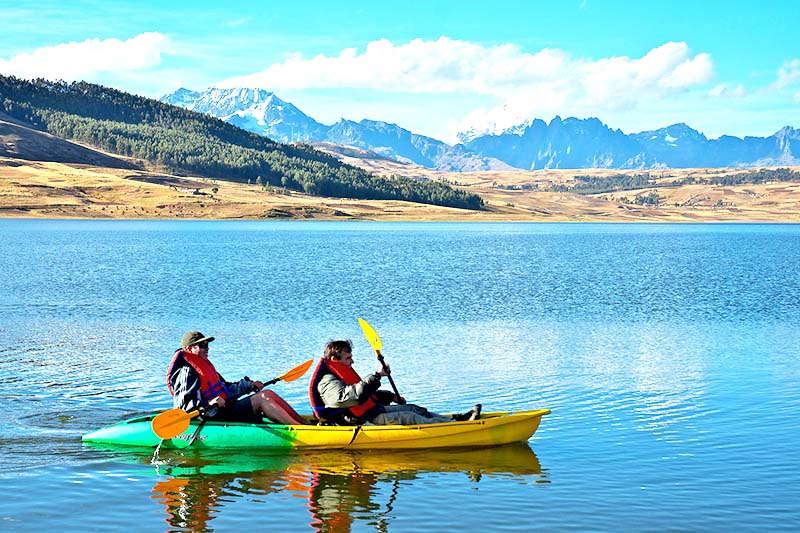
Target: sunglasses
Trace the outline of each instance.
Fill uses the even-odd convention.
[[[197,347],[201,349],[208,349],[209,345],[209,343],[207,342],[204,342],[196,344]]]

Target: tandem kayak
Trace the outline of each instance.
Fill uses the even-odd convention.
[[[156,413],[120,422],[84,435],[82,441],[90,443],[154,448],[160,444],[162,448],[185,448],[190,441],[193,448],[225,449],[238,448],[269,450],[315,449],[423,449],[453,447],[482,447],[524,442],[531,438],[538,427],[542,416],[551,413],[548,409],[526,411],[483,413],[478,420],[407,426],[390,425],[337,426],[262,424],[206,421],[195,436],[200,421],[194,420],[185,432],[172,439],[163,441],[152,431],[151,422]]]

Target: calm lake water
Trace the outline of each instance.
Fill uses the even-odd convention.
[[[0,221],[0,260],[0,477],[5,494],[0,503],[0,530],[119,531],[237,530],[391,532],[476,530],[518,532],[535,530],[664,531],[797,530],[800,526],[800,225],[691,225],[100,221]],[[320,353],[327,339],[352,338],[357,369],[366,374],[378,365],[355,319],[366,318],[378,330],[399,391],[408,399],[438,411],[461,411],[480,401],[486,410],[552,408],[529,443],[486,450],[393,453],[215,454],[184,451],[158,454],[94,448],[80,443],[83,433],[134,415],[171,407],[164,381],[165,368],[183,332],[192,328],[217,337],[210,355],[226,378],[271,378]],[[273,387],[302,411],[308,411],[306,379]]]

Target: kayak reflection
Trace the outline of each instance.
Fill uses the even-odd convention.
[[[286,455],[218,455],[171,452],[158,458],[157,474],[169,476],[155,484],[151,496],[165,506],[167,521],[171,528],[185,528],[195,531],[209,530],[209,523],[234,499],[252,494],[263,495],[288,491],[307,498],[312,530],[320,532],[348,532],[357,520],[367,520],[378,531],[388,531],[395,500],[403,498],[401,481],[412,480],[431,472],[462,472],[475,484],[486,476],[531,477],[535,481],[543,481],[541,467],[535,454],[526,443],[510,445],[480,449],[391,452],[349,452],[331,451]]]

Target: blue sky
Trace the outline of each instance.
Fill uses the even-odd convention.
[[[800,14],[796,0],[628,2],[611,0],[443,1],[226,1],[14,1],[0,0],[0,74],[89,81],[156,98],[182,87],[199,90],[212,86],[251,86],[270,90],[326,125],[340,118],[386,120],[418,133],[453,142],[458,131],[502,129],[532,118],[594,117],[629,134],[683,121],[713,139],[723,134],[767,136],[787,125],[800,128],[800,43],[796,37]]]

